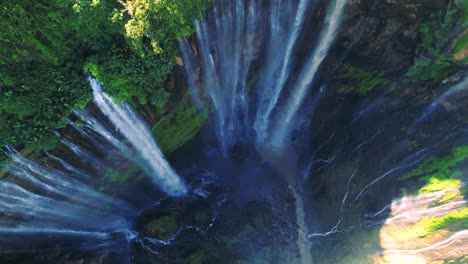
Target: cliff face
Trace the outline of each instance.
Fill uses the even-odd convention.
[[[320,79],[315,85],[327,83],[327,93],[317,107],[312,119],[309,149],[316,158],[305,184],[305,192],[310,202],[307,213],[314,255],[318,263],[411,263],[445,263],[449,261],[467,261],[463,258],[466,253],[462,245],[467,238],[463,231],[466,227],[466,191],[460,189],[467,180],[466,157],[459,153],[467,142],[462,130],[467,124],[466,114],[462,113],[467,105],[466,59],[463,55],[467,48],[463,40],[466,36],[466,14],[460,1],[411,1],[384,0],[380,1],[350,1],[340,33],[333,48],[321,67]],[[440,243],[444,245],[453,242],[450,247],[430,246]]]
[[[463,32],[463,11],[453,3],[446,1],[351,1],[343,26],[342,32],[336,42],[335,51],[337,55],[334,59],[339,62],[345,56],[344,65],[350,65],[369,73],[381,73],[383,77],[399,81],[410,78],[405,78],[411,68],[422,57],[435,61],[439,57],[453,53],[452,47],[455,41]],[[343,74],[338,74],[334,79],[338,85],[343,84],[341,78]],[[446,76],[434,76],[435,83]],[[450,57],[446,59],[453,62]]]

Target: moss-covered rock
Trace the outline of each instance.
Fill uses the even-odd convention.
[[[196,134],[202,127],[208,118],[208,114],[206,111],[200,112],[194,107],[186,107],[180,103],[172,112],[164,116],[154,125],[152,129],[157,141],[163,152],[168,153],[172,152],[186,143],[196,135]]]
[[[149,222],[145,227],[145,230],[151,235],[162,240],[168,240],[171,236],[173,234],[177,231],[178,226],[176,220],[176,216],[174,215],[168,215],[166,216],[162,216]]]
[[[351,93],[356,93],[361,95],[365,95],[375,89],[381,87],[381,88],[386,87],[390,84],[388,80],[385,79],[382,71],[375,71],[369,72],[352,65],[346,64],[341,67],[341,72],[340,76],[345,79],[346,84],[338,88],[338,92],[346,94]]]

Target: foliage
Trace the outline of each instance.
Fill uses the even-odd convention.
[[[368,72],[364,70],[349,64],[343,66],[341,76],[346,80],[348,84],[339,88],[338,91],[345,94],[352,93],[357,93],[363,95],[365,95],[374,89],[378,87],[384,87],[389,85],[389,81],[385,80],[383,72],[379,71]]]
[[[88,87],[84,80],[78,77],[79,69],[72,65],[66,66],[61,69],[53,67],[47,68],[42,66],[38,63],[28,63],[30,64],[14,65],[15,69],[12,69],[8,66],[4,67],[9,73],[12,83],[3,82],[1,87],[0,100],[0,145],[25,145],[33,149],[49,149],[55,146],[56,136],[51,132],[56,129],[64,127],[67,123],[67,117],[75,108],[83,106],[89,98]]]
[[[454,46],[453,52],[456,53],[457,53],[463,50],[467,47],[468,47],[468,33],[466,33],[458,40]]]
[[[125,48],[115,48],[89,57],[85,66],[85,70],[89,72],[101,82],[107,93],[111,94],[116,101],[125,100],[130,100],[134,97],[138,99],[139,103],[146,104],[149,99],[149,102],[162,108],[170,95],[164,89],[165,80],[172,68],[171,60],[163,56],[153,56],[144,59],[136,55],[129,50],[125,51]]]
[[[453,179],[447,179],[441,180],[437,178],[431,178],[425,186],[418,191],[419,194],[421,194],[439,191],[443,190],[456,188],[460,186],[462,181]]]
[[[4,150],[2,149],[0,149],[0,177],[4,176],[3,175],[3,169],[4,171],[11,160],[11,158],[7,156]]]
[[[417,55],[412,66],[405,75],[407,81],[411,82],[422,81],[439,82],[455,71],[459,65],[450,59],[450,54],[446,53],[447,42],[449,36],[457,25],[464,24],[464,20],[459,18],[458,11],[458,6],[450,8],[444,15],[444,12],[440,11],[432,16],[427,22],[422,24],[419,28],[419,34],[421,40],[417,50]]]
[[[148,101],[161,109],[168,98],[168,94],[163,88],[168,75],[173,67],[177,50],[176,40],[193,32],[192,22],[196,19],[201,18],[201,14],[209,5],[209,0],[182,0],[178,1],[168,0],[128,0],[120,2],[123,8],[118,12],[113,13],[113,20],[123,24],[123,38],[126,42],[112,47],[112,49],[95,54],[88,59],[85,69],[90,72],[103,84],[106,91],[119,100],[129,100],[136,97],[142,105]]]
[[[90,5],[89,1],[77,1],[73,0],[61,1],[6,1],[0,10],[2,19],[0,23],[2,30],[0,34],[0,65],[2,69],[0,73],[0,142],[2,146],[7,144],[34,149],[49,149],[55,146],[56,138],[52,130],[63,128],[67,122],[67,117],[74,109],[83,107],[90,97],[90,91],[82,75],[82,56],[94,47],[104,45],[91,45],[91,43],[104,43],[105,37],[101,40],[94,29],[98,27],[103,29],[108,28],[105,19],[93,19],[100,14],[95,12],[93,18],[84,12]],[[75,8],[82,9],[83,13],[78,13]]]
[[[464,145],[462,146],[454,147],[449,155],[441,158],[433,157],[429,158],[417,167],[404,175],[399,179],[404,180],[415,177],[421,177],[422,180],[428,181],[432,179],[436,179],[440,180],[458,178],[461,176],[461,172],[455,171],[451,171],[453,167],[465,160],[468,159],[468,145]]]
[[[152,130],[157,140],[158,144],[164,153],[169,153],[173,151],[184,144],[189,140],[200,130],[204,123],[208,118],[208,112],[198,112],[195,107],[186,108],[180,104],[176,108],[171,114],[165,116],[154,126]]]
[[[401,177],[404,180],[416,177],[426,183],[417,193],[422,194],[444,190],[447,190],[443,196],[431,206],[438,206],[450,202],[464,193],[462,186],[462,172],[456,168],[461,163],[468,159],[468,145],[461,145],[453,148],[448,155],[441,157],[431,157],[412,170]],[[414,225],[403,231],[394,233],[394,237],[401,240],[412,239],[418,237],[425,237],[433,232],[441,229],[458,230],[462,229],[468,225],[468,208],[465,207],[459,211],[453,211],[444,215],[436,217],[426,217],[422,219]]]
[[[437,203],[437,205],[444,204],[451,201],[457,197],[461,194],[460,190],[456,189],[455,190],[451,190],[447,191],[444,195]]]
[[[91,90],[88,86],[83,69],[96,76],[104,85],[104,89],[119,100],[131,100],[136,97],[141,103],[149,102],[163,109],[169,95],[163,88],[168,75],[172,69],[177,50],[176,39],[193,31],[192,21],[201,16],[201,12],[208,7],[209,0],[183,0],[179,1],[163,0],[156,1],[148,0],[117,1],[111,0],[46,0],[28,1],[12,0],[1,4],[0,11],[0,47],[0,139],[0,146],[13,145],[19,148],[48,149],[53,148],[57,140],[52,131],[63,128],[67,123],[67,118],[74,109],[84,107],[91,97]],[[0,156],[0,163],[7,159]]]
[[[463,14],[462,15],[462,26],[464,27],[468,27],[468,2],[464,0],[454,0],[455,3],[459,9],[461,9]]]
[[[120,14],[120,18],[129,17],[125,25],[125,36],[132,49],[138,54],[143,57],[152,54],[157,54],[166,53],[173,54],[176,49],[174,42],[178,37],[190,35],[193,31],[192,21],[201,18],[201,12],[205,10],[209,5],[209,1],[203,0],[178,0],[180,1],[166,0],[153,1],[151,0],[127,0],[122,2],[124,8]]]
[[[2,29],[0,33],[0,43],[2,47],[0,50],[0,64],[4,65],[12,63],[17,63],[34,60],[42,62],[47,64],[58,65],[64,60],[70,50],[70,46],[63,46],[67,36],[71,31],[69,16],[73,14],[69,9],[67,13],[59,11],[66,7],[66,2],[56,1],[36,1],[21,3],[25,1],[5,1],[0,9],[1,17],[0,24]]]
[[[435,231],[445,228],[447,228],[450,230],[460,230],[468,226],[468,208],[464,208],[459,211],[453,211],[445,215],[438,217],[427,217],[422,219],[412,227],[410,233],[414,232],[420,237],[424,237]]]

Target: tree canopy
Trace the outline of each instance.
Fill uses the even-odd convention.
[[[173,66],[177,49],[176,40],[181,36],[190,34],[193,30],[192,21],[200,17],[209,4],[209,0],[129,0],[125,1],[109,0],[39,0],[33,1],[14,0],[3,2],[0,11],[0,99],[0,146],[12,145],[34,149],[45,149],[52,148],[56,141],[53,131],[64,127],[67,123],[67,118],[73,110],[84,106],[90,100],[91,92],[84,76],[89,72],[100,80],[107,92],[116,98],[129,100],[135,97],[142,103],[164,104],[168,94],[164,91],[164,83]]]

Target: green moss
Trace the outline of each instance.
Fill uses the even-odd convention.
[[[465,49],[468,45],[468,33],[464,35],[455,43],[453,50],[453,53],[457,53]]]
[[[415,224],[407,228],[400,229],[396,229],[391,232],[391,236],[395,239],[399,241],[406,241],[418,238],[423,238],[427,236],[436,231],[440,230],[445,229],[452,232],[461,230],[465,229],[468,225],[468,209],[466,207],[458,211],[453,211],[446,214],[442,216],[436,217],[427,217],[423,218]]]
[[[443,264],[467,264],[468,262],[468,256],[466,256],[456,259],[451,259],[445,260],[444,259]]]
[[[346,64],[341,72],[340,76],[346,79],[347,83],[351,83],[351,84],[338,88],[338,92],[346,94],[353,93],[357,93],[363,95],[368,93],[378,87],[384,87],[389,85],[389,83],[384,77],[383,72],[376,71],[370,72],[361,69],[349,64]]]
[[[444,204],[449,202],[451,201],[460,195],[460,191],[457,189],[455,190],[447,191],[442,198],[438,201],[436,205]]]
[[[425,186],[418,191],[419,194],[421,194],[439,191],[447,189],[452,189],[457,188],[461,185],[461,181],[459,180],[451,179],[447,179],[441,180],[437,178],[431,178]]]
[[[462,13],[463,13],[462,22],[462,26],[467,27],[468,25],[468,1],[464,0],[455,0],[455,3],[458,8],[461,9]]]
[[[118,169],[109,169],[106,174],[107,180],[112,183],[122,183],[127,181],[131,178],[135,179],[136,180],[140,179],[144,176],[139,168],[136,164],[133,164],[124,170]]]
[[[454,211],[440,217],[430,217],[424,218],[417,223],[413,226],[411,228],[409,232],[410,233],[414,232],[417,236],[421,237],[425,237],[435,231],[446,228],[452,231],[460,230],[466,228],[468,225],[468,208],[464,208],[459,211]]]
[[[463,23],[459,18],[459,6],[451,6],[451,8],[446,12],[441,11],[434,13],[430,19],[425,23],[421,24],[419,28],[419,35],[421,40],[417,49],[417,55],[414,59],[414,62],[405,75],[405,82],[411,83],[415,83],[419,81],[440,82],[456,70],[461,64],[451,60],[451,54],[448,54],[447,49],[447,40],[453,32],[453,29]]]
[[[182,105],[178,105],[172,113],[163,117],[152,129],[157,141],[163,152],[170,153],[183,145],[195,136],[195,135],[201,128],[208,118],[208,112],[198,112],[195,107],[186,108]]]
[[[462,176],[460,171],[452,171],[453,168],[460,163],[468,158],[468,145],[464,145],[453,148],[451,152],[448,156],[440,158],[434,157],[429,158],[417,167],[404,175],[399,179],[404,180],[415,177],[422,177],[423,180],[428,181],[432,179],[436,179],[440,180],[458,178]]]
[[[169,239],[172,234],[176,231],[177,225],[176,216],[174,215],[170,215],[166,216],[163,216],[159,218],[152,221],[148,224],[145,226],[146,231],[154,235],[160,239],[165,240]]]
[[[417,59],[413,65],[404,76],[413,82],[418,81],[432,81],[437,82],[442,80],[451,74],[456,68],[457,64],[453,62],[449,59],[447,55],[441,55],[434,59],[429,59],[424,57]]]

